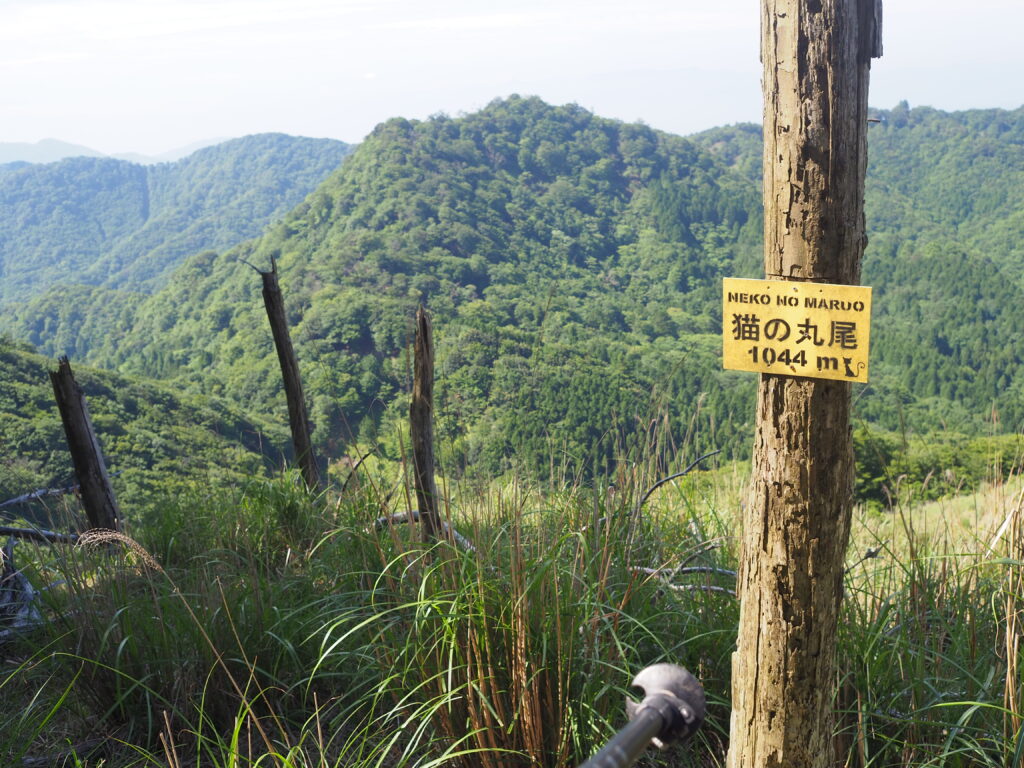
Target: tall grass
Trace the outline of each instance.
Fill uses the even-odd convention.
[[[623,723],[627,681],[643,666],[660,661],[679,662],[699,675],[709,695],[709,716],[699,738],[688,747],[648,758],[652,765],[720,766],[727,746],[730,670],[738,607],[727,570],[736,567],[729,511],[718,507],[720,474],[691,475],[663,487],[638,509],[655,471],[637,462],[623,465],[615,477],[586,486],[569,475],[546,488],[513,481],[470,492],[452,487],[448,517],[475,545],[470,551],[443,541],[425,549],[410,525],[373,525],[402,494],[385,491],[380,483],[353,484],[343,499],[311,498],[294,474],[232,490],[202,490],[165,500],[129,540],[113,537],[84,546],[39,548],[28,571],[38,586],[46,585],[48,627],[6,650],[0,689],[7,705],[0,717],[0,764],[18,766],[26,756],[84,766],[317,766],[572,766],[584,760]],[[837,740],[845,766],[1022,766],[1020,646],[1024,555],[1019,505],[992,549],[987,523],[972,547],[918,527],[915,503],[904,498],[891,513],[865,513],[857,540],[879,553],[849,570],[840,631]]]
[[[612,733],[612,724],[621,722],[624,683],[644,665],[669,658],[695,666],[714,652],[714,634],[692,610],[683,610],[656,580],[631,568],[630,531],[634,524],[622,503],[608,510],[579,489],[545,498],[546,504],[530,510],[530,494],[516,485],[494,491],[483,508],[470,511],[469,519],[476,548],[472,553],[455,551],[443,544],[430,551],[409,552],[397,536],[380,549],[382,570],[372,592],[376,610],[393,618],[378,646],[384,666],[404,672],[391,680],[397,701],[410,680],[424,681],[424,692],[443,705],[434,714],[441,733],[449,742],[465,737],[475,765],[570,765],[584,760],[596,742]],[[722,666],[728,661],[719,653],[716,662]]]
[[[1020,732],[1011,725],[1019,720],[1021,710],[1011,691],[1020,690],[1018,652],[1011,639],[1018,621],[1021,558],[1005,556],[1022,546],[1019,530],[992,543],[987,538],[993,519],[976,519],[977,529],[967,531],[924,519],[912,497],[902,496],[887,516],[868,513],[861,532],[884,524],[884,537],[879,531],[872,552],[877,555],[850,569],[840,639],[843,678],[839,696],[843,712],[841,742],[847,750],[849,766],[1021,766]],[[1020,516],[1019,502],[1011,515]]]

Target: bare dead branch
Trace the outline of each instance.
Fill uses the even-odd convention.
[[[712,593],[729,595],[734,598],[738,596],[734,590],[728,588],[714,585],[694,584],[679,585],[675,584],[665,584],[664,586],[669,589],[678,592],[683,592],[702,591]]]
[[[632,566],[631,570],[654,576],[661,576],[666,573],[671,578],[678,576],[696,574],[710,574],[726,576],[733,578],[737,577],[736,571],[727,569],[710,566],[697,566],[684,568],[670,569],[663,568],[661,569],[636,566]]]
[[[365,454],[356,461],[353,465],[349,474],[343,483],[339,492],[339,495],[343,495],[348,486],[349,482],[353,479],[364,460],[372,454],[372,451]]]
[[[76,543],[78,539],[77,534],[64,534],[50,531],[43,529],[22,529],[4,526],[0,526],[0,536],[6,536],[20,539],[36,541],[46,543]]]
[[[682,471],[664,478],[658,481],[650,488],[646,492],[642,497],[633,510],[633,515],[638,514],[643,505],[656,490],[667,483],[675,479],[685,476],[695,467],[701,462],[721,452],[721,448],[701,456],[692,462]]]
[[[48,488],[38,489],[28,493],[12,498],[0,503],[0,509],[18,504],[32,501],[51,496],[60,496],[80,490],[80,485],[76,483],[62,488]]]

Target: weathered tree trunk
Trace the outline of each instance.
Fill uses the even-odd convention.
[[[832,707],[836,681],[835,640],[852,503],[853,462],[849,415],[849,383],[762,374],[760,379],[750,495],[743,517],[742,561],[738,583],[742,602],[737,650],[733,656],[732,712],[728,766],[732,768],[823,768],[834,764]],[[866,153],[868,75],[870,58],[879,54],[880,0],[762,0],[762,47],[764,106],[765,271],[768,279],[857,284],[865,241],[863,191]]]
[[[82,502],[91,527],[121,531],[120,513],[100,447],[93,428],[84,396],[74,377],[67,357],[61,357],[58,362],[58,371],[50,371],[50,376],[77,478],[79,483]]]
[[[276,260],[271,259],[272,270],[268,272],[260,272],[263,283],[263,297],[281,369],[289,414],[289,421],[295,456],[307,488],[315,492],[321,490],[319,472],[311,441],[311,427],[296,355],[290,337],[283,300],[277,277]]]
[[[421,305],[416,315],[416,333],[414,349],[414,375],[412,397],[410,408],[410,434],[413,458],[413,476],[423,543],[428,543],[436,539],[443,529],[437,503],[438,497],[434,475],[433,410],[434,355],[431,323],[428,315]]]

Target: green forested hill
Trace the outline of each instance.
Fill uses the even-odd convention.
[[[1024,106],[1016,110],[981,110],[947,113],[928,108],[909,109],[905,103],[892,110],[878,113],[879,122],[871,127],[867,211],[877,257],[900,256],[928,242],[962,244],[993,260],[1011,278],[1024,288]]]
[[[869,234],[862,281],[874,287],[872,385],[858,397],[858,415],[892,429],[909,422],[916,429],[956,428],[975,433],[983,420],[997,417],[1000,429],[1017,430],[1024,422],[1024,310],[1024,110],[982,110],[948,113],[925,107],[911,109],[903,102],[894,109],[872,111],[876,121],[870,127],[865,207]],[[740,125],[715,129],[693,137],[696,142],[753,182],[761,178],[760,127]]]
[[[997,109],[944,112],[927,107],[909,108],[905,101],[892,110],[872,110],[873,121],[869,131],[869,154],[865,206],[870,239],[866,267],[871,268],[871,261],[894,258],[929,243],[965,245],[986,255],[1024,287],[1024,151],[1024,107],[1010,111]],[[762,146],[759,125],[737,125],[718,128],[693,136],[693,140],[753,182],[760,184]]]
[[[513,96],[471,116],[415,122],[396,119],[381,125],[339,170],[267,234],[224,253],[206,251],[189,258],[155,295],[80,295],[81,315],[51,297],[48,312],[21,314],[20,335],[43,345],[52,337],[95,362],[127,373],[171,379],[195,391],[228,396],[253,413],[283,412],[277,368],[259,294],[260,279],[244,261],[265,269],[276,255],[313,406],[317,442],[335,456],[352,443],[394,439],[380,424],[404,418],[410,317],[421,301],[434,312],[438,347],[439,431],[448,463],[493,472],[517,462],[544,471],[559,463],[571,469],[620,457],[657,430],[689,453],[717,446],[742,457],[748,452],[754,375],[720,371],[720,278],[761,275],[760,136],[755,126],[732,126],[687,139],[600,118],[581,110]],[[870,239],[864,279],[876,289],[871,384],[855,391],[857,416],[889,429],[946,429],[976,435],[996,413],[1000,429],[1014,430],[1024,418],[1019,254],[1010,243],[1021,196],[1022,110],[950,114],[899,107],[871,128],[867,208]],[[966,188],[950,179],[972,179],[980,188]]]
[[[750,381],[717,369],[719,278],[756,264],[761,225],[756,191],[685,139],[593,116],[578,107],[551,107],[535,99],[511,98],[468,117],[417,122],[393,120],[380,126],[331,178],[265,237],[222,255],[204,253],[187,261],[164,290],[138,304],[134,327],[112,352],[95,355],[96,361],[131,373],[180,378],[205,391],[229,394],[255,410],[277,409],[278,374],[259,294],[259,279],[242,259],[265,268],[278,255],[295,337],[313,396],[317,440],[336,451],[359,434],[368,440],[405,387],[403,355],[412,312],[421,301],[435,313],[439,351],[439,386],[448,422],[440,427],[459,460],[498,469],[514,456],[530,464],[564,449],[567,463],[577,466],[596,450],[606,458],[616,453],[615,432],[638,439],[639,426],[666,410],[678,441],[690,430],[703,445],[737,439],[748,416],[740,406]],[[689,427],[699,397],[716,420]]]
[[[918,429],[952,429],[969,433],[978,431],[982,420],[998,419],[989,429],[1019,431],[1024,417],[1024,289],[995,258],[969,246],[935,242],[908,248],[892,260],[876,257],[868,263],[867,277],[875,284],[876,301],[873,320],[872,357],[878,377],[895,397],[864,400],[859,415],[894,428],[890,414],[900,412]]]
[[[75,376],[86,395],[93,422],[111,472],[117,473],[114,486],[130,518],[137,515],[156,486],[169,493],[174,483],[201,482],[236,482],[281,465],[284,457],[275,449],[286,444],[280,429],[266,427],[220,401],[178,393],[171,387],[141,381],[73,364]],[[75,481],[47,370],[57,368],[54,362],[0,338],[0,502],[40,488],[62,487]]]
[[[296,205],[339,164],[350,147],[339,141],[261,134],[226,142],[198,151],[179,162],[145,166],[115,159],[79,157],[42,165],[23,165],[0,172],[0,304],[25,300],[57,286],[76,283],[148,290],[187,256],[209,248],[224,249],[255,235]]]
[[[111,354],[134,325],[136,308],[147,297],[144,293],[93,285],[63,284],[50,287],[42,294],[25,303],[14,303],[2,308],[6,317],[0,318],[0,331],[6,330],[39,351],[54,357],[63,355],[75,360],[91,360]]]

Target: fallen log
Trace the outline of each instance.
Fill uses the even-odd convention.
[[[408,523],[416,523],[420,521],[420,513],[418,509],[413,509],[408,511],[381,517],[375,520],[374,529],[379,531],[387,526]],[[475,552],[476,548],[469,539],[460,533],[446,521],[441,521],[440,526],[442,531],[458,546],[468,552]]]

